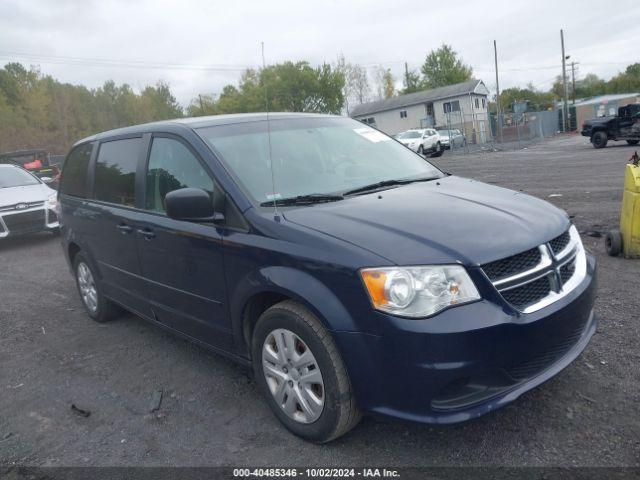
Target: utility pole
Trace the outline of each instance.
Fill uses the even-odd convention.
[[[561,28],[560,34],[561,40],[562,62],[562,74],[564,99],[563,112],[563,131],[567,132],[569,127],[568,122],[568,95],[566,73],[566,61],[563,30]]]
[[[494,40],[494,55],[495,65],[496,87],[496,111],[497,115],[496,120],[496,127],[498,131],[499,138],[501,144],[503,139],[502,134],[502,121],[501,116],[500,97],[500,93],[498,75],[497,49],[496,39]]]
[[[409,76],[408,65],[406,61],[405,64],[405,88],[408,89],[409,89]]]
[[[575,104],[576,95],[575,74],[575,68],[576,62],[572,61],[571,63],[572,81],[572,104],[576,105]]]

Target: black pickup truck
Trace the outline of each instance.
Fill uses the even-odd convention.
[[[618,116],[612,116],[595,118],[587,121],[583,124],[581,134],[588,137],[595,148],[604,148],[609,140],[626,140],[629,145],[636,145],[640,140],[640,104],[633,104],[618,108]]]

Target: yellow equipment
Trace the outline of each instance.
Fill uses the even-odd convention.
[[[622,251],[625,257],[632,258],[640,258],[640,168],[639,164],[640,158],[636,152],[631,159],[632,163],[626,165],[623,198],[621,212],[620,229],[611,231],[607,234],[606,241],[606,247],[609,255],[616,256]]]

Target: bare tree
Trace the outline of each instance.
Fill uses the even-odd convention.
[[[338,58],[336,68],[344,75],[345,81],[343,89],[343,94],[345,101],[346,112],[348,115],[351,106],[364,103],[369,100],[370,90],[366,69],[358,64],[354,64],[346,61],[345,57],[342,53]]]
[[[375,80],[377,97],[379,100],[391,98],[396,94],[395,87],[395,79],[390,69],[380,65],[375,67],[374,76]]]

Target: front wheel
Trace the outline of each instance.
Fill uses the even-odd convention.
[[[639,140],[627,140],[628,145],[634,146],[638,144],[639,142]]]
[[[421,144],[418,148],[417,153],[422,156],[424,155],[424,150],[422,145]]]
[[[328,442],[346,433],[358,423],[360,416],[345,367],[332,337],[317,318],[303,306],[293,301],[288,300],[272,306],[261,315],[255,328],[252,341],[252,354],[255,379],[273,412],[284,426],[296,435],[306,440],[319,443]]]
[[[442,146],[440,142],[437,142],[436,144],[434,153],[430,156],[435,157],[440,157],[443,153],[443,151]]]
[[[591,139],[592,145],[593,143],[594,148],[598,149],[605,148],[607,144],[608,140],[608,137],[606,132],[602,131],[597,131],[592,135]]]

